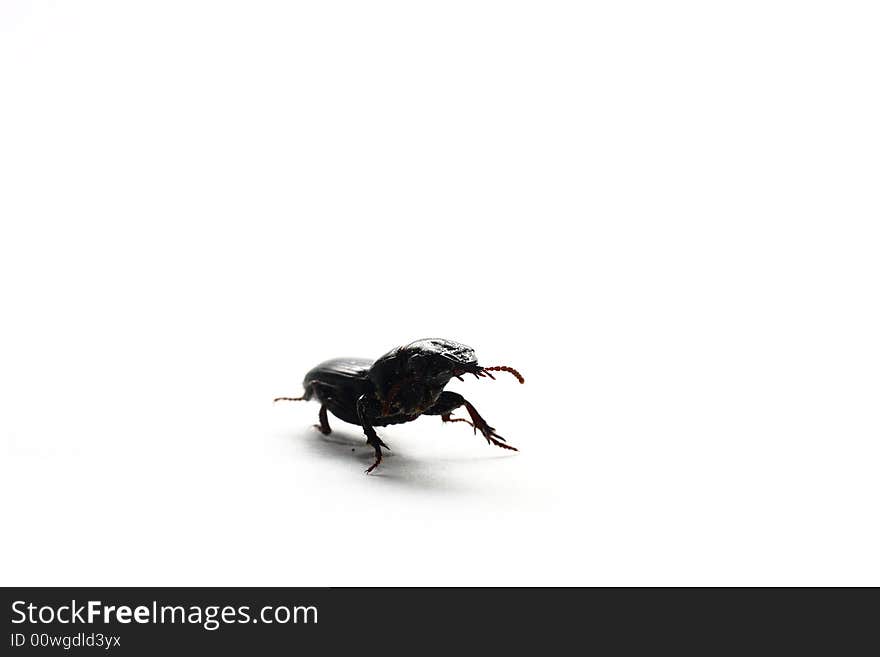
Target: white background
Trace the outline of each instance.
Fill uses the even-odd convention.
[[[880,166],[879,18],[875,3],[811,2],[37,2],[0,4],[0,404],[3,584],[178,585],[701,585],[880,584],[878,396],[880,389],[878,223]],[[515,365],[528,380],[453,382],[521,453],[489,447],[463,424],[442,426],[437,417],[379,431],[393,451],[375,477],[362,474],[372,457],[358,428],[333,419],[331,441],[314,432],[317,404],[271,405],[275,395],[299,395],[302,374],[325,357],[378,355],[399,344],[437,335],[475,346],[482,363]]]

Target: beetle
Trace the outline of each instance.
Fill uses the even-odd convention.
[[[488,443],[509,450],[518,451],[492,428],[463,395],[443,389],[453,377],[463,380],[465,374],[494,379],[493,371],[509,372],[522,384],[525,380],[518,371],[508,366],[483,367],[478,364],[474,350],[466,345],[442,338],[427,338],[393,349],[374,361],[356,358],[337,358],[320,363],[306,374],[303,381],[304,393],[301,397],[278,397],[274,401],[306,401],[316,398],[320,403],[319,424],[313,425],[325,435],[331,433],[327,411],[344,422],[360,425],[375,454],[375,461],[365,472],[370,474],[382,461],[382,448],[390,449],[376,433],[375,428],[414,421],[422,415],[439,415],[443,422],[465,422],[481,433]],[[471,419],[451,418],[452,412],[463,405]]]

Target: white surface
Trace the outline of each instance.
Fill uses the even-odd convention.
[[[880,584],[878,526],[878,178],[878,11],[873,3],[429,3],[3,2],[0,11],[0,295],[2,584],[354,585],[375,584]],[[332,441],[313,431],[317,404],[271,405],[274,395],[299,395],[302,374],[325,357],[377,356],[397,344],[431,335],[474,345],[484,364],[512,364],[527,376],[525,387],[510,378],[455,384],[522,453],[511,455],[436,417],[380,431],[393,450],[377,477],[362,474],[370,459],[358,429],[331,418]]]

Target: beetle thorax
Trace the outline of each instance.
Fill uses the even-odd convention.
[[[393,414],[418,415],[430,409],[437,401],[447,383],[459,371],[465,372],[476,366],[476,358],[472,349],[455,342],[435,338],[422,340],[392,350],[375,361],[369,372],[376,396],[382,402],[383,416],[389,416]]]

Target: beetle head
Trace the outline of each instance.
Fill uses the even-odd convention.
[[[480,370],[474,349],[460,343],[440,338],[418,340],[400,349],[407,357],[407,368],[413,375],[427,380],[446,383],[458,373],[476,372]]]
[[[522,383],[524,379],[515,369],[505,366],[483,367],[478,364],[474,350],[468,346],[449,340],[438,338],[430,338],[417,341],[390,351],[375,362],[371,368],[369,375],[379,399],[383,404],[383,416],[396,414],[415,415],[422,413],[433,405],[452,377],[461,379],[464,374],[471,374],[478,378],[483,377],[494,378],[491,371],[508,371]]]
[[[451,378],[467,372],[477,372],[479,368],[473,348],[448,340],[435,338],[417,341],[390,351],[375,362],[370,371],[370,378],[374,385],[378,397],[384,404],[386,415],[392,412],[411,414],[421,413],[433,404]]]
[[[461,378],[465,374],[471,374],[478,378],[483,377],[494,379],[492,371],[505,371],[513,375],[520,383],[524,383],[524,379],[518,371],[508,366],[498,366],[484,367],[478,364],[474,350],[466,345],[443,339],[436,338],[416,341],[401,349],[413,349],[418,352],[413,358],[420,357],[419,353],[427,354],[424,358],[430,362],[436,380],[444,379],[443,386],[453,377]]]

